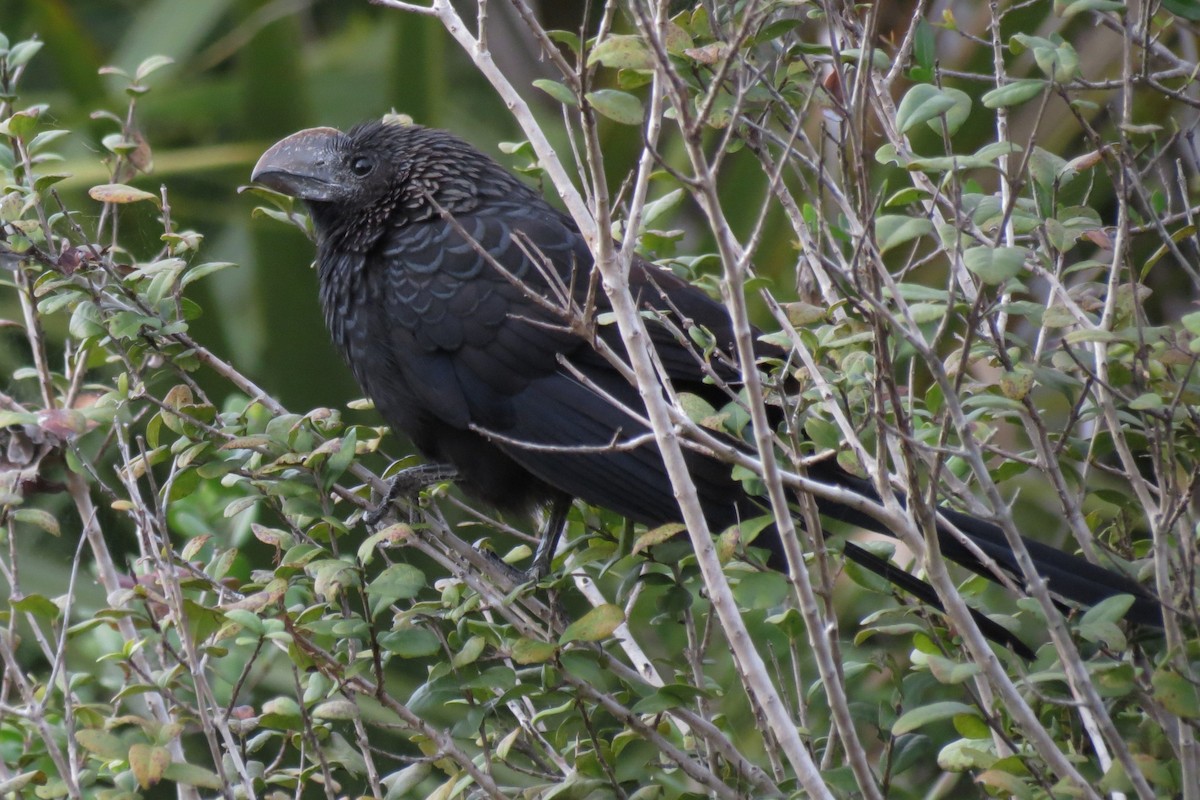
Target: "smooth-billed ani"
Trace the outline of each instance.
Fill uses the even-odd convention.
[[[523,510],[549,503],[558,510],[552,529],[573,497],[649,525],[681,520],[672,486],[647,424],[639,392],[599,350],[605,346],[623,358],[624,348],[614,325],[596,325],[592,340],[570,325],[564,306],[594,298],[595,312],[607,310],[607,297],[592,284],[593,256],[573,221],[487,156],[444,131],[375,121],[343,133],[327,127],[301,131],[270,147],[253,170],[253,181],[307,202],[317,234],[320,295],[327,326],[362,387],[386,421],[433,461],[454,466],[464,491],[500,509]],[[731,321],[723,306],[670,272],[635,257],[629,287],[650,318],[646,326],[658,360],[676,391],[694,393],[720,407],[730,400],[725,382],[736,387],[740,370],[718,357],[703,361],[679,333],[697,325],[710,332],[721,350],[733,354]],[[1089,605],[1120,592],[1135,595],[1129,619],[1160,625],[1160,609],[1154,597],[1133,580],[1041,543],[1026,542],[1039,571],[1057,595]],[[686,456],[708,522],[715,532],[764,512],[722,462],[690,450]],[[1019,577],[1021,573],[999,527],[943,507],[940,512],[1001,567]],[[847,543],[846,554],[935,603],[929,586]],[[871,485],[826,460],[809,468],[810,476],[877,500]],[[939,530],[942,554],[987,576],[989,572],[949,531]],[[864,514],[821,499],[821,513],[880,531],[881,524]],[[778,536],[770,528],[761,536],[776,567],[785,565]],[[1015,644],[1000,631],[988,634]]]

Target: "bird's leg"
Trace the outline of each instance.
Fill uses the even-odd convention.
[[[364,513],[363,520],[368,526],[374,527],[384,518],[398,498],[411,496],[432,484],[457,478],[459,473],[456,468],[448,464],[430,463],[410,467],[402,470],[391,478],[386,496],[373,508]]]
[[[566,524],[572,501],[570,497],[564,496],[558,496],[553,502],[547,524],[536,550],[532,564],[526,573],[527,577],[535,581],[539,581],[549,573],[552,559]]]

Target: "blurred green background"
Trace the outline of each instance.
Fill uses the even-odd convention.
[[[191,326],[195,336],[293,409],[342,405],[359,392],[328,341],[317,303],[312,246],[294,231],[269,220],[252,218],[255,199],[238,194],[259,154],[276,139],[303,127],[326,125],[344,128],[395,109],[422,124],[450,129],[510,166],[522,166],[529,158],[505,155],[498,143],[524,139],[504,106],[436,20],[370,5],[366,0],[24,0],[0,3],[0,30],[13,42],[35,35],[46,43],[22,81],[21,106],[49,103],[50,125],[74,131],[61,149],[68,159],[59,169],[75,177],[57,185],[70,208],[101,209],[84,195],[88,187],[108,181],[100,138],[117,130],[113,120],[93,118],[93,112],[127,113],[126,79],[99,73],[107,65],[132,72],[143,59],[161,53],[175,62],[149,76],[150,92],[138,99],[137,121],[153,152],[153,171],[129,182],[151,192],[167,185],[175,223],[206,235],[203,260],[235,261],[241,268],[223,271],[194,288],[205,315]],[[559,153],[570,153],[557,103],[530,85],[536,78],[553,76],[527,31],[506,4],[496,4],[490,12],[489,43],[498,63],[542,117]],[[738,200],[726,208],[736,228],[748,233],[765,190],[760,169],[750,156],[733,156],[723,173],[723,191]],[[638,128],[605,123],[603,130],[610,186],[619,185],[641,150]],[[158,249],[161,227],[147,209],[123,209],[123,238],[140,258]],[[796,263],[792,238],[775,214],[757,263],[784,275]],[[577,31],[589,7],[585,0],[557,0],[540,4],[539,15],[548,27]],[[24,363],[25,355],[0,342],[0,371],[7,373]],[[705,252],[703,232],[686,239],[680,253]],[[695,211],[684,205],[674,223],[698,233],[685,219]]]
[[[21,0],[0,4],[0,28],[13,42],[37,34],[45,43],[22,82],[21,106],[49,103],[50,125],[77,131],[63,147],[68,162],[56,168],[76,177],[58,185],[69,207],[100,210],[100,205],[83,196],[89,186],[108,181],[99,140],[116,129],[112,120],[89,118],[98,109],[124,116],[128,103],[122,79],[98,74],[108,64],[131,72],[145,57],[160,53],[175,61],[149,78],[150,92],[138,101],[137,120],[153,151],[153,171],[130,182],[151,192],[166,184],[176,224],[207,236],[203,259],[235,261],[241,268],[223,271],[195,290],[205,313],[192,332],[290,407],[340,406],[359,393],[328,340],[317,305],[312,246],[295,231],[266,219],[252,219],[253,198],[237,194],[257,157],[273,141],[300,128],[317,125],[348,126],[394,108],[425,124],[451,128],[497,156],[496,142],[518,138],[512,119],[433,20],[341,0]],[[158,248],[159,223],[130,209],[125,222],[126,243],[135,250],[144,229],[142,258]],[[519,71],[537,68],[536,59],[517,50],[524,44],[515,34],[506,50]],[[7,374],[25,360],[20,352],[0,352],[0,369]]]

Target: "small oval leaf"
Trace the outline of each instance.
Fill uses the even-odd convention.
[[[636,97],[628,93],[612,89],[603,89],[587,93],[586,98],[592,107],[602,115],[619,123],[629,125],[640,125],[643,119],[643,111],[641,103]]]
[[[549,95],[556,100],[564,105],[574,108],[578,105],[575,94],[566,86],[560,82],[548,79],[538,79],[533,81],[533,85]]]
[[[1046,85],[1047,81],[1039,79],[1021,79],[994,89],[984,94],[981,101],[986,108],[993,109],[1017,105],[1027,101],[1038,95]]]
[[[510,651],[512,659],[517,663],[522,665],[543,663],[554,657],[558,650],[558,646],[552,643],[539,641],[526,638],[520,638],[513,644]]]
[[[653,55],[639,36],[631,35],[611,35],[599,43],[588,56],[587,65],[592,66],[598,63],[610,68],[648,70],[654,67]]]
[[[613,604],[603,604],[594,608],[567,628],[560,638],[560,645],[573,641],[598,641],[607,637],[620,625],[626,620],[623,610],[618,606]]]
[[[101,184],[88,189],[88,193],[91,198],[100,202],[119,204],[126,204],[144,201],[151,201],[157,204],[161,201],[157,195],[123,184]]]
[[[1019,274],[1024,264],[1025,249],[1016,247],[995,247],[979,246],[967,249],[963,254],[963,262],[967,269],[987,284],[1000,284]]]
[[[913,731],[931,723],[948,719],[952,719],[960,715],[967,715],[978,716],[978,712],[972,707],[963,703],[954,701],[937,702],[911,709],[900,716],[892,726],[892,735],[897,736]]]
[[[876,219],[876,236],[879,248],[881,254],[915,238],[933,233],[934,227],[932,222],[928,219],[903,215],[884,215]]]
[[[931,84],[916,84],[905,94],[897,108],[896,123],[901,133],[905,133],[920,124],[934,119],[946,113],[955,106],[956,100]]]

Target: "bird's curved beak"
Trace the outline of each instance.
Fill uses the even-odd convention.
[[[283,194],[309,201],[336,201],[345,190],[340,182],[341,164],[338,146],[344,135],[335,128],[319,127],[300,131],[281,140],[269,148],[260,158],[253,169],[251,177],[253,181]]]

